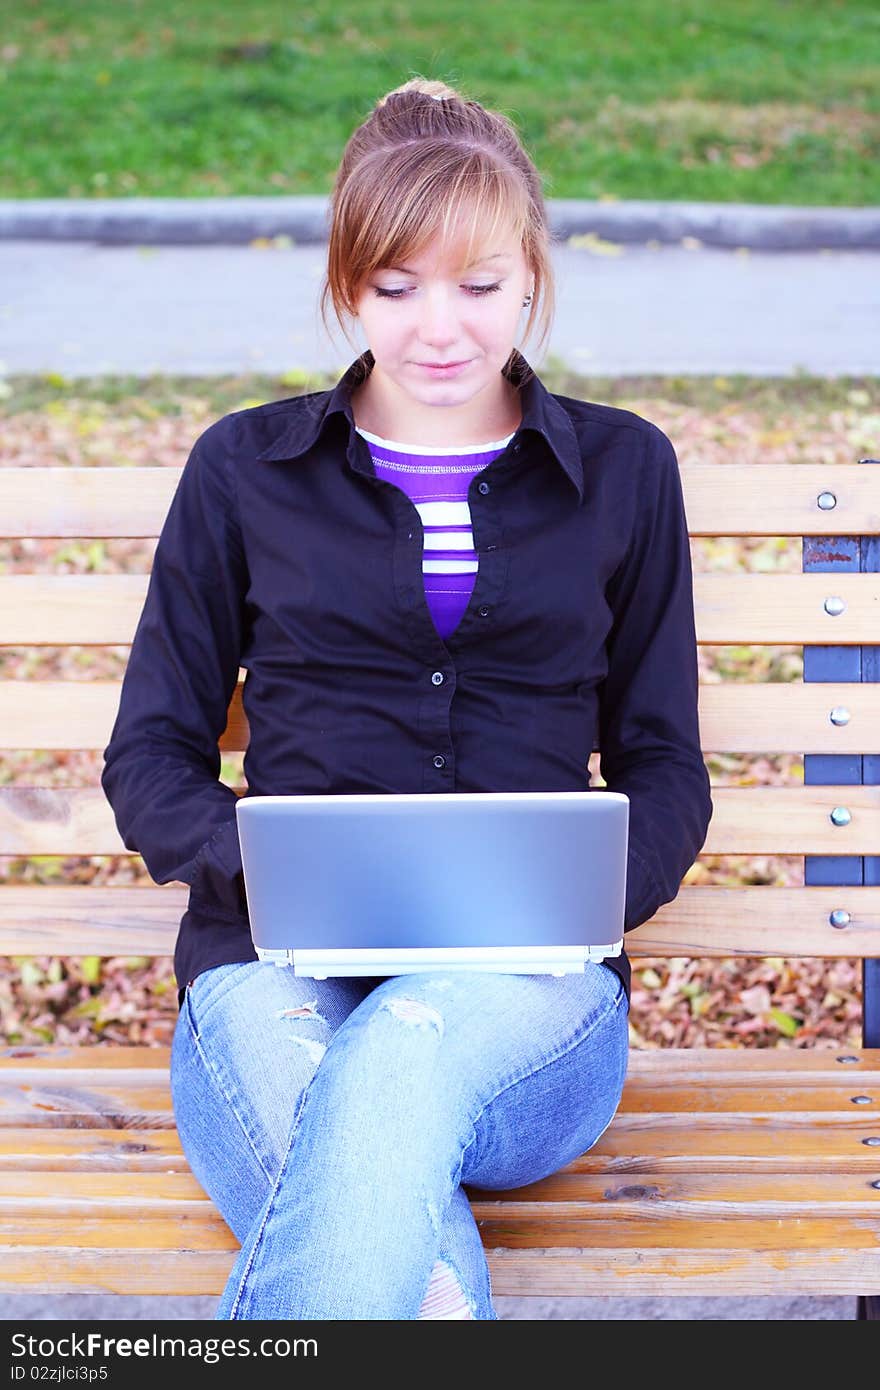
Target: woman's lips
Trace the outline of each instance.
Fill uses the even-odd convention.
[[[470,359],[461,362],[438,365],[427,363],[417,363],[418,366],[429,373],[441,377],[445,377],[454,375],[463,370],[469,363]]]

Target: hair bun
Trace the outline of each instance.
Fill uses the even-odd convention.
[[[458,94],[446,85],[433,79],[415,78],[385,94],[376,104],[378,108],[393,98],[403,99],[412,97],[417,98],[427,97],[438,101],[458,99]],[[442,91],[427,90],[429,87],[440,86]]]

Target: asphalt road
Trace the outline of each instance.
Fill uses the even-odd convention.
[[[321,324],[318,303],[324,264],[322,246],[102,245],[97,242],[0,240],[0,370],[9,374],[54,371],[72,378],[100,374],[283,372],[294,369],[342,371],[366,343],[359,335],[351,347],[335,324],[332,339]],[[876,374],[880,369],[880,249],[777,251],[684,245],[629,245],[599,241],[580,249],[567,246],[555,253],[557,304],[553,333],[543,354],[524,352],[537,370],[550,354],[590,376],[668,373],[789,376],[801,372],[826,376]]]

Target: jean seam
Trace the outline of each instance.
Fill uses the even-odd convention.
[[[230,1313],[230,1320],[235,1320],[238,1309],[242,1301],[246,1282],[250,1272],[268,1220],[271,1215],[297,1130],[306,1098],[311,1087],[311,1083],[304,1088],[292,1125],[287,1147],[268,1199],[265,1213],[237,1289]]]
[[[235,1104],[233,1097],[227,1092],[217,1071],[203,1047],[199,1035],[195,1030],[187,986],[185,1000],[187,1005],[186,1021],[192,1043],[203,1064],[207,1078],[219,1093],[239,1127],[256,1161],[270,1183],[273,1181],[273,1176],[258,1151],[247,1127]]]
[[[467,1153],[471,1146],[477,1139],[476,1127],[472,1123],[470,1127],[471,1133],[467,1143],[462,1145],[456,1170],[450,1181],[450,1188],[446,1201],[447,1211],[451,1201],[461,1184],[461,1174]],[[442,1243],[434,1258],[444,1260],[454,1271],[462,1288],[468,1294],[468,1286],[457,1269],[447,1257],[439,1253]],[[491,1287],[487,1265],[487,1281]],[[473,1303],[470,1310],[473,1311]]]
[[[612,1012],[619,1013],[621,1004],[625,999],[625,993],[620,993],[602,1013],[595,1016],[590,1027],[579,1036],[575,1034],[574,1039],[559,1049],[538,1066],[523,1072],[501,1085],[495,1093],[484,1101],[472,1123],[475,1138],[477,1124],[488,1106],[500,1096],[523,1080],[536,1076],[548,1066],[573,1051],[592,1036],[598,1026],[605,1021]],[[463,1166],[465,1149],[462,1155],[462,1160],[459,1166],[459,1177]],[[477,1158],[482,1160],[482,1153],[478,1152]]]
[[[190,1016],[192,1024],[192,1030],[196,1039],[200,1036],[196,1023],[191,1001],[197,986],[215,971],[229,971],[231,967],[241,967],[261,963],[255,960],[221,962],[202,971],[193,979],[188,981],[186,985],[186,997],[190,1007]],[[233,978],[231,973],[224,978],[221,985],[217,985],[209,997],[210,1001],[220,1002],[234,985],[226,983]]]

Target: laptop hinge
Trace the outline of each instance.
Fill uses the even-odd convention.
[[[586,947],[586,957],[588,961],[601,961],[609,957],[615,957],[621,954],[623,944],[622,939],[615,943],[606,945],[591,945]]]
[[[278,966],[288,966],[294,963],[293,959],[294,953],[292,949],[277,949],[260,947],[255,945],[254,949],[261,961],[267,961],[275,964]]]
[[[511,973],[563,975],[567,973],[582,973],[586,965],[620,953],[622,942],[605,946],[481,947],[420,948],[280,949],[255,947],[260,959],[273,962],[279,966],[292,966],[295,974],[317,978],[340,976],[388,976],[425,971],[441,971],[450,967]]]

